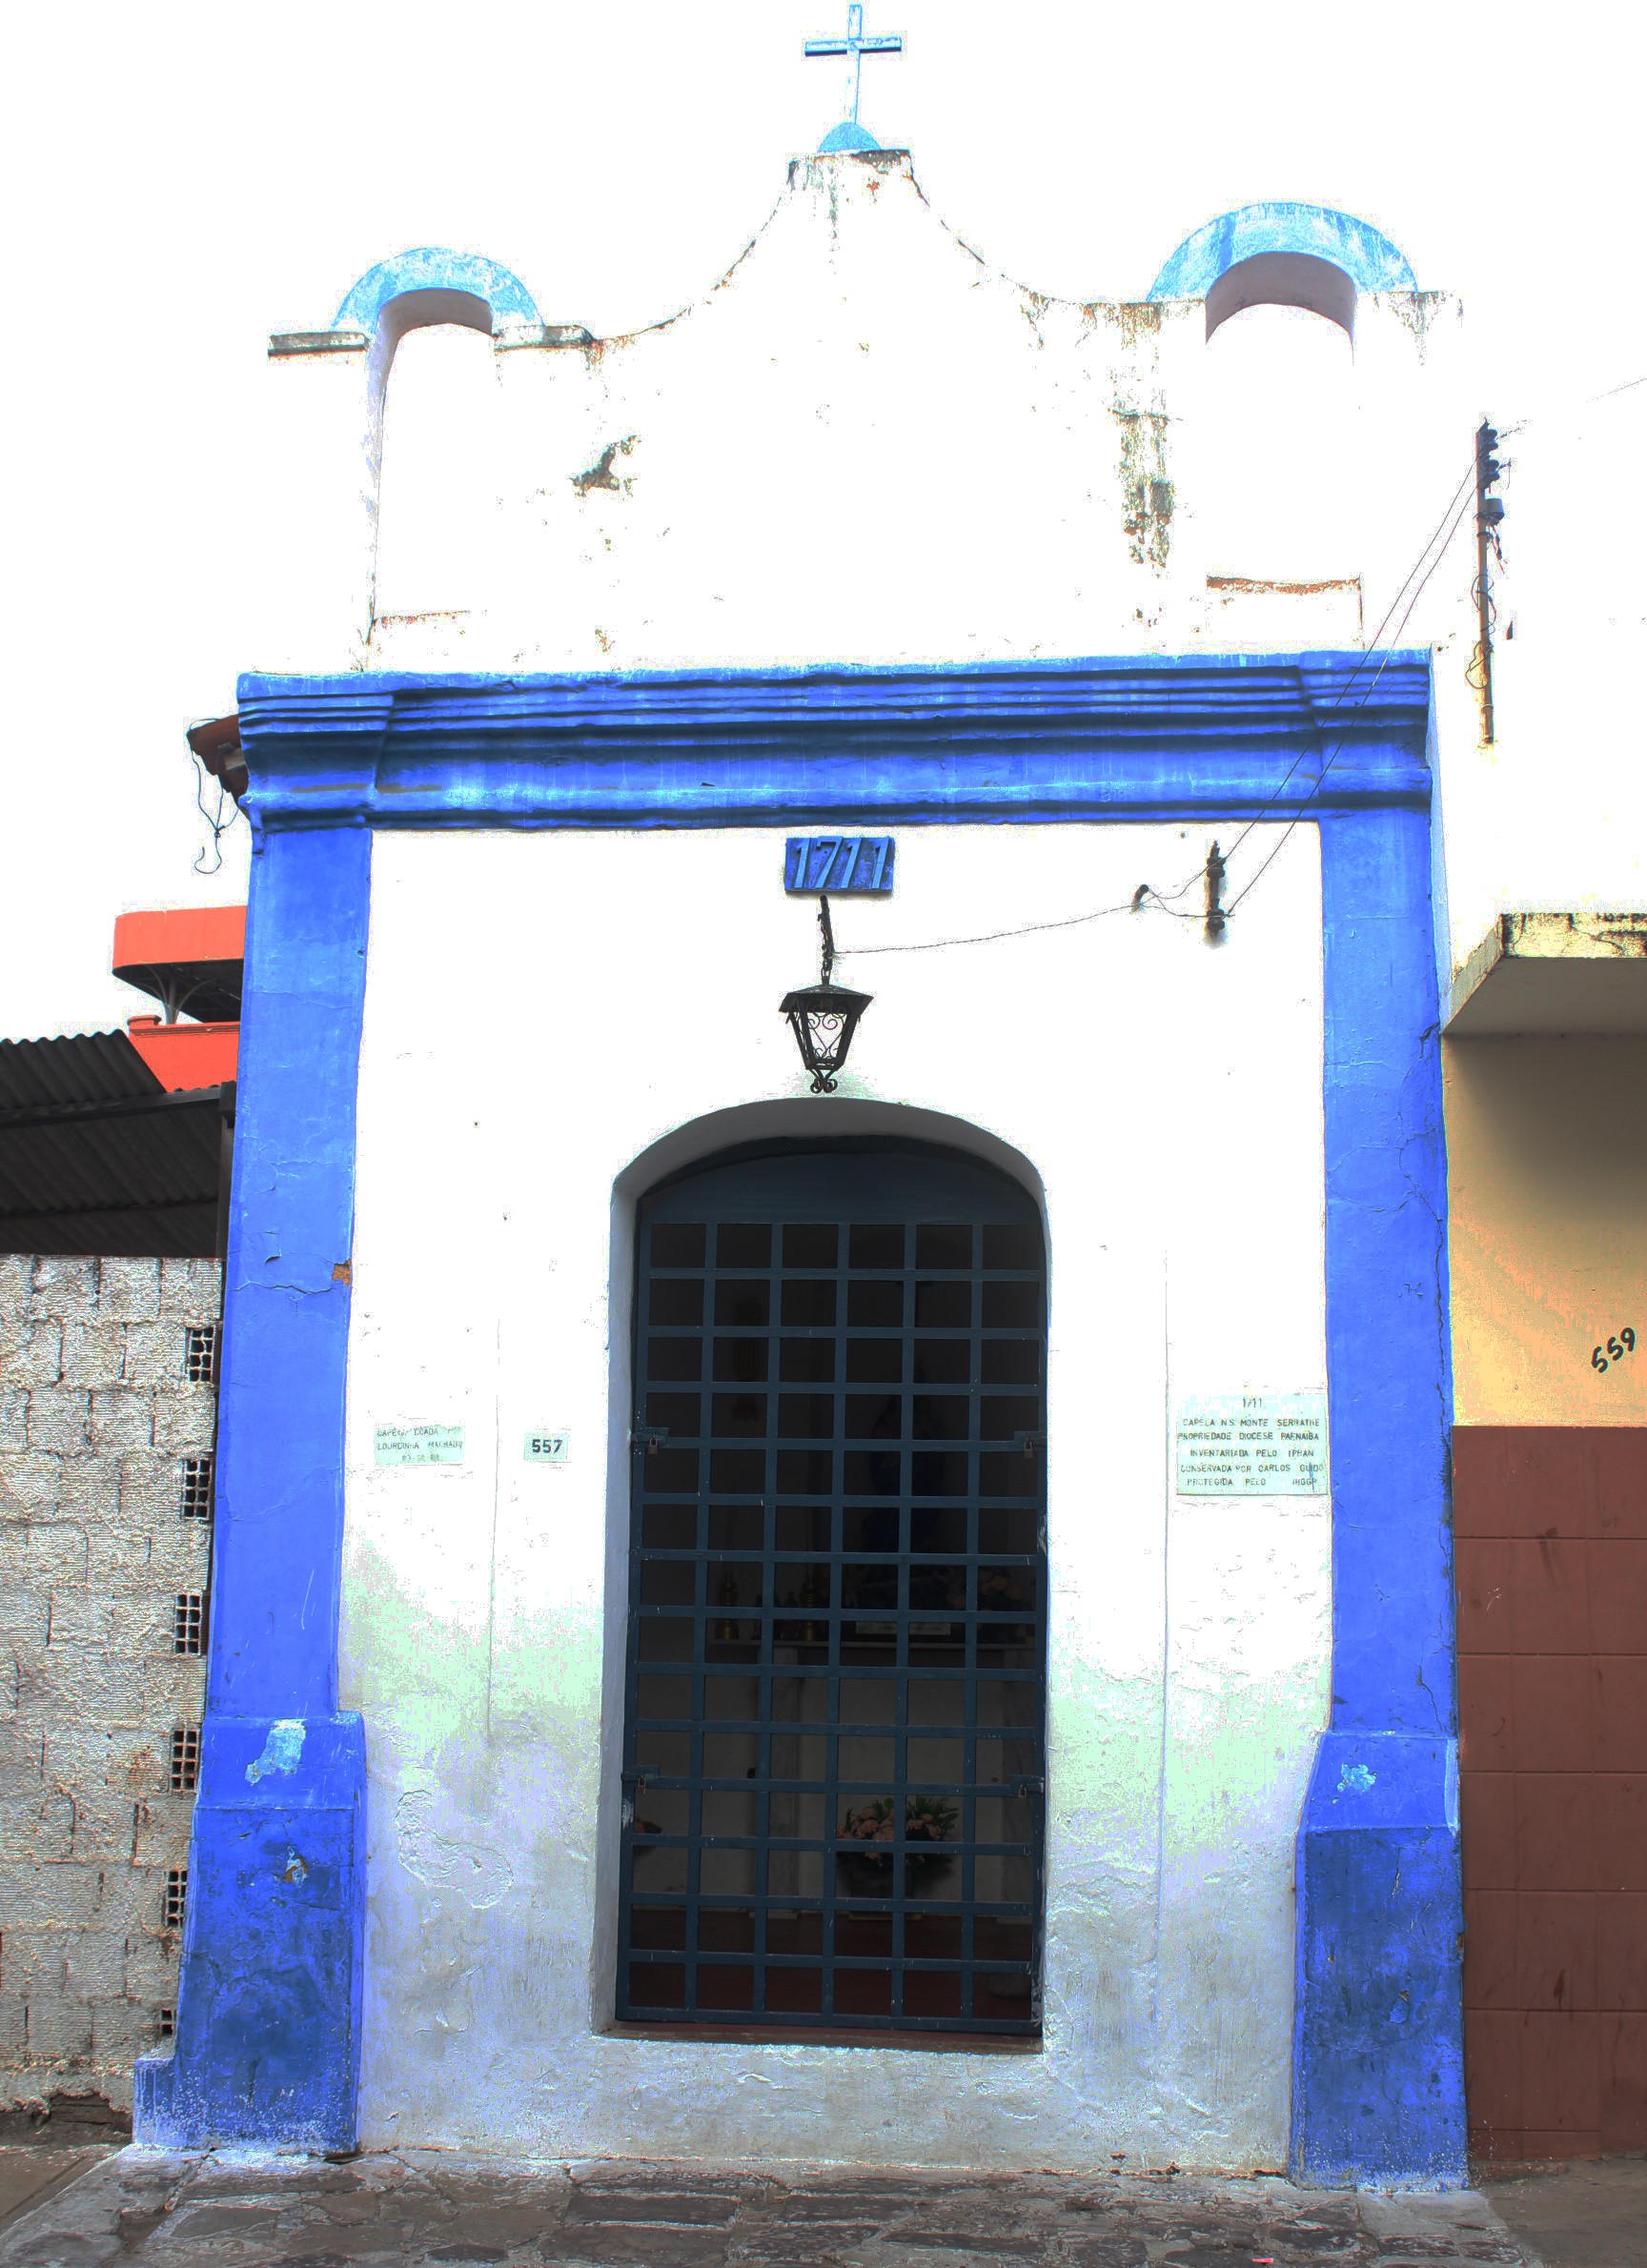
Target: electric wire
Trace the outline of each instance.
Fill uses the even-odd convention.
[[[195,795],[197,809],[211,833],[211,845],[202,844],[193,862],[193,871],[205,877],[214,876],[222,867],[221,838],[233,825],[239,813],[238,804],[224,818],[225,805],[230,800],[221,780],[217,783],[217,800],[215,814],[208,810],[204,799],[205,782],[208,776],[199,756],[193,758],[196,773]],[[208,867],[203,862],[210,853],[214,862]]]
[[[1451,542],[1453,531],[1447,524],[1475,478],[1475,464],[1473,456],[1470,467],[1449,498],[1440,518],[1398,589],[1376,628],[1365,653],[1325,713],[1329,715],[1346,699],[1365,661],[1370,660],[1374,653],[1379,653],[1378,668],[1356,708],[1365,707],[1388,665],[1389,652],[1382,650],[1385,633],[1414,578],[1419,573],[1445,527],[1448,531],[1446,541]],[[1311,751],[1304,748],[1295,758],[1271,795],[1242,829],[1225,856],[1227,864],[1233,859],[1254,827],[1261,823],[1277,803]],[[1400,627],[1404,628],[1413,609],[1411,602],[1402,616]],[[1321,776],[1333,758],[1329,756]],[[1342,742],[1332,755],[1341,751]]]
[[[968,936],[894,944],[838,947],[838,960],[984,944],[1079,926],[1121,913],[1144,911],[1149,904],[1178,919],[1199,922],[1206,917],[1173,904],[1206,876],[1205,863],[1166,894],[1143,882],[1127,901],[1068,917]],[[1463,521],[1476,476],[1474,456],[1469,468],[1450,497],[1439,520],[1420,551],[1373,634],[1372,644],[1326,710],[1329,715],[1343,703],[1366,661],[1371,661],[1393,617],[1422,570],[1396,627],[1398,638]],[[1222,911],[1226,917],[1234,910],[1279,852],[1342,751],[1342,739],[1327,755],[1310,790],[1300,800],[1286,829],[1252,877]],[[1294,759],[1275,790],[1243,828],[1224,857],[1226,868],[1252,831],[1274,807],[1311,751],[1305,748]],[[1371,699],[1391,659],[1388,650],[1379,655],[1377,666],[1354,708],[1357,712]]]
[[[1504,437],[1523,433],[1532,425],[1553,416],[1569,415],[1572,411],[1586,408],[1616,396],[1647,384],[1647,374],[1642,374],[1588,396],[1577,397],[1532,411],[1522,417],[1512,422],[1500,422],[1497,429]]]
[[[901,944],[839,948],[838,959],[854,959],[881,954],[929,951],[998,942],[1017,937],[1077,926],[1115,914],[1134,910],[1142,898],[1150,894],[1147,884],[1132,898],[1117,905],[1102,907],[1070,917],[967,937],[951,938]]]
[[[1319,792],[1343,745],[1341,740],[1326,760],[1314,783],[1260,865],[1225,908],[1226,915],[1232,915],[1277,856],[1299,822],[1308,805]],[[1396,636],[1403,629],[1426,585],[1438,567],[1470,509],[1470,499],[1466,498],[1460,505],[1434,559],[1414,591],[1398,626]],[[1369,699],[1378,680],[1375,677],[1363,700]]]
[[[1206,870],[1204,865],[1198,867],[1170,892],[1162,893],[1147,882],[1139,885],[1128,901],[1072,916],[969,937],[853,948],[838,947],[837,958],[947,949],[951,947],[990,942],[1080,925],[1119,913],[1142,911],[1151,901],[1158,909],[1181,920],[1201,921],[1203,916],[1180,909],[1171,902],[1203,880]]]

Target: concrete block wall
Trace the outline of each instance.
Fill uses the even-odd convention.
[[[186,1378],[188,1328],[218,1322],[220,1271],[214,1261],[0,1255],[0,2109],[92,2093],[129,2108],[133,2059],[162,2035],[162,2012],[174,2009],[180,1932],[166,1923],[167,1871],[186,1868],[193,1793],[172,1790],[172,1732],[202,1720],[205,1660],[173,1650],[176,1594],[209,1590],[211,1520],[182,1516],[183,1459],[213,1449],[216,1386]]]

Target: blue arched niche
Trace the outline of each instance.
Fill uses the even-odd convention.
[[[1208,336],[1230,314],[1249,305],[1278,304],[1307,307],[1352,330],[1358,292],[1414,292],[1418,288],[1411,267],[1396,246],[1371,224],[1332,209],[1304,203],[1269,201],[1250,204],[1218,216],[1186,237],[1162,268],[1149,293],[1151,301],[1197,297],[1208,302]]]
[[[385,402],[390,373],[400,338],[415,329],[450,324],[493,336],[503,324],[539,324],[539,309],[525,286],[511,271],[484,257],[442,247],[421,247],[403,252],[367,270],[346,294],[334,319],[334,332],[365,334],[368,341],[365,442],[374,529],[381,474]]]
[[[494,331],[502,323],[540,321],[539,311],[527,288],[510,270],[483,257],[439,247],[423,247],[406,251],[374,266],[354,284],[338,309],[332,327],[376,335],[386,312],[395,302],[414,296],[447,302],[443,310],[424,314],[423,321],[459,321],[473,328]],[[396,325],[398,331],[416,327],[415,322]]]

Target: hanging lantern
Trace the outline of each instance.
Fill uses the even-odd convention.
[[[813,1093],[834,1093],[837,1085],[836,1073],[844,1067],[858,1021],[873,997],[825,982],[790,992],[783,999],[781,1011],[789,1018],[805,1069],[811,1073]]]
[[[820,897],[820,926],[823,933],[822,972],[819,983],[789,992],[782,1002],[781,1012],[788,1018],[805,1068],[811,1075],[813,1094],[835,1093],[838,1074],[844,1066],[856,1027],[873,997],[837,985],[831,981],[835,951],[827,896]]]

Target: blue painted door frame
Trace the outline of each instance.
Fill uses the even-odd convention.
[[[1324,901],[1327,1294],[1334,1528],[1333,1699],[1300,1827],[1292,2168],[1314,2182],[1457,2181],[1464,2165],[1441,1124],[1431,875],[1428,660],[1416,654],[1304,656],[518,678],[244,678],[239,694],[254,837],[227,1296],[208,1703],[174,2053],[138,2065],[137,2133],[152,2142],[247,2141],[343,2149],[356,2139],[363,1947],[365,1748],[360,1719],[336,1707],[355,1110],[374,827],[889,826],[973,821],[1305,819],[1320,826]]]

